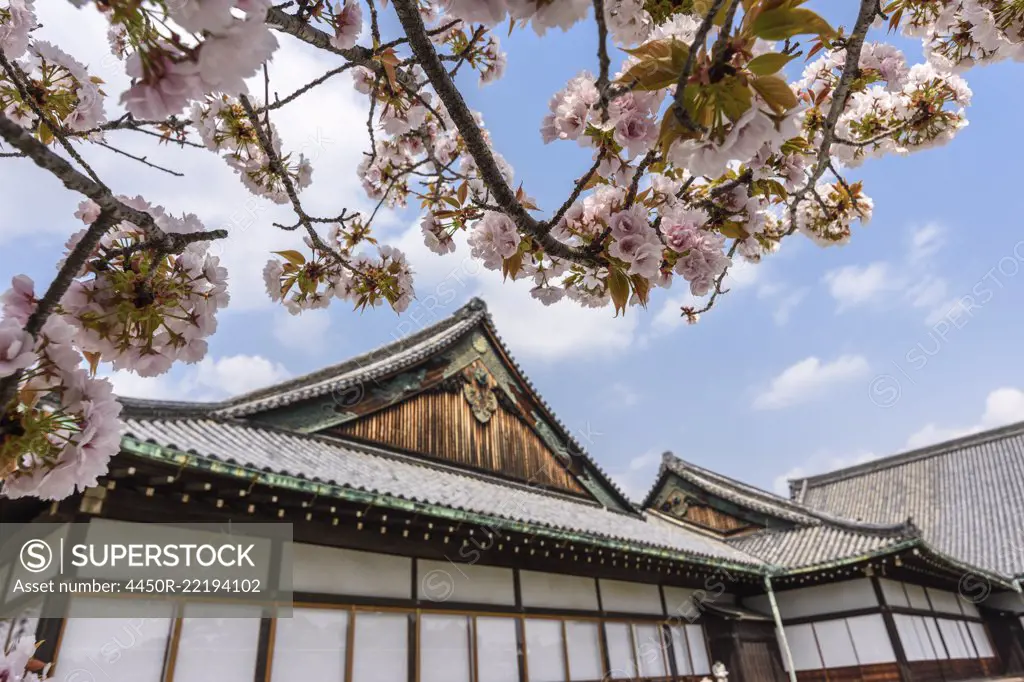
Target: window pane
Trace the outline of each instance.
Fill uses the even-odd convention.
[[[688,641],[695,674],[703,675],[710,673],[710,665],[703,631],[701,625],[689,624],[686,627]]]
[[[851,634],[858,661],[862,665],[891,662],[896,660],[893,648],[882,616],[877,614],[850,618],[846,620]]]
[[[467,616],[426,614],[421,616],[419,649],[420,661],[420,682],[470,682],[471,657],[469,646],[469,620]]]
[[[671,631],[674,653],[678,675],[687,675],[692,674],[691,665],[686,637],[685,629],[681,626],[672,626]]]
[[[933,636],[926,624],[925,619],[916,615],[913,619],[913,623],[921,648],[921,660],[937,660],[939,657],[936,647],[941,645],[937,642],[933,640]]]
[[[665,667],[664,646],[661,637],[661,630],[659,625],[635,624],[634,628],[637,650],[637,660],[639,664],[641,677],[662,677],[668,674]]]
[[[353,682],[407,682],[408,674],[408,615],[401,613],[389,613],[356,611],[354,622]]]
[[[634,649],[630,625],[625,623],[605,623],[606,636],[607,640],[610,668],[609,679],[629,679],[636,676],[636,670],[634,660]]]
[[[261,610],[255,607],[196,604],[187,604],[184,610],[174,672],[175,680],[183,682],[250,682],[254,679],[259,635]],[[225,613],[228,608],[238,611],[240,617],[203,617],[203,612],[214,613]]]
[[[570,679],[574,681],[589,680],[599,680],[604,676],[600,645],[599,623],[591,621],[566,621],[565,626],[570,668]]]
[[[939,629],[944,643],[951,659],[962,659],[967,658],[967,650],[962,640],[962,636],[956,621],[944,619],[937,619]]]
[[[810,670],[818,670],[823,668],[812,626],[807,624],[784,627],[784,631],[793,661],[794,666],[797,671]],[[784,666],[787,666],[785,654],[783,650],[782,655]],[[780,639],[780,651],[783,646]]]
[[[923,618],[924,623],[930,637],[935,653],[935,659],[949,659],[949,655],[940,636],[937,624],[934,618]]]
[[[527,668],[531,682],[565,682],[565,662],[561,621],[542,619],[525,619],[527,659]]]
[[[813,625],[825,667],[830,668],[837,668],[857,665],[857,659],[851,639],[844,620],[833,620],[816,623]]]
[[[965,653],[967,658],[977,658],[979,657],[975,648],[967,623],[963,621],[957,621],[957,625],[960,631],[961,639],[965,648]]]
[[[903,650],[908,661],[917,661],[926,659],[919,636],[916,629],[913,617],[900,614],[895,614],[893,618]]]
[[[987,633],[984,627],[981,623],[971,622],[967,624],[971,632],[972,639],[976,647],[980,658],[988,658],[994,655]]]
[[[518,682],[520,676],[517,651],[517,621],[511,618],[489,617],[477,617],[476,622],[477,653],[479,664],[479,682]]]
[[[345,610],[293,608],[292,618],[278,618],[275,623],[273,656],[271,672],[271,682],[306,682],[312,678],[320,682],[343,682],[345,671],[348,623],[349,615]]]
[[[118,599],[104,600],[101,606],[97,604],[100,600],[76,600],[72,601],[61,640],[59,654],[60,668],[65,674],[80,669],[89,673],[80,677],[108,682],[160,682],[163,672],[165,654],[170,634],[173,614],[171,604]],[[76,613],[90,612],[95,613],[105,610],[108,618],[80,618]]]

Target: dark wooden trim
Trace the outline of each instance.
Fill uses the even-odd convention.
[[[529,677],[526,656],[525,625],[525,620],[522,616],[515,619],[516,629],[517,655],[519,670],[519,677],[522,682],[529,682]]]
[[[871,575],[870,580],[881,608],[881,613],[896,660],[896,664],[898,669],[901,682],[911,682],[911,676],[905,651],[896,626],[890,606],[885,598],[879,578]]]
[[[852,610],[792,618],[783,620],[784,626],[799,625],[823,621],[877,614],[881,612],[881,607],[875,606]]]
[[[408,649],[407,654],[407,675],[409,682],[419,682],[419,641],[420,613],[418,610],[407,615],[407,645]]]
[[[938,611],[932,611],[896,606],[889,607],[892,613],[936,618],[948,620],[957,620],[969,622],[984,622],[984,619],[980,617],[968,616],[961,613],[949,613]]]
[[[514,608],[520,612],[523,608],[522,594],[520,574],[520,569],[516,568],[512,568],[513,576]]]
[[[256,656],[257,656],[254,674],[254,682],[270,682],[272,672],[273,642],[276,619],[264,615],[260,623]]]
[[[411,590],[410,595],[414,604],[419,605],[420,603],[420,589],[418,576],[419,574],[419,558],[413,556],[412,560],[410,573],[411,575]]]

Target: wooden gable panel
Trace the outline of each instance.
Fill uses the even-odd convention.
[[[671,488],[664,500],[657,508],[662,512],[680,520],[726,535],[736,535],[760,529],[764,526],[725,512],[676,488]]]
[[[496,402],[489,405],[471,404],[462,390],[455,391],[440,388],[420,393],[372,414],[331,429],[340,436],[377,443],[471,468],[495,473],[525,482],[555,488],[559,490],[589,496],[583,487],[535,432],[505,406]],[[482,422],[480,414],[488,418]]]

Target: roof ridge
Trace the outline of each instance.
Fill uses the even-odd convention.
[[[744,492],[760,495],[760,502],[775,504],[786,509],[790,513],[801,515],[821,524],[847,531],[868,534],[883,534],[917,532],[910,520],[896,524],[879,524],[841,517],[783,497],[710,470],[677,457],[669,451],[663,454],[663,467],[679,475],[689,474],[710,479],[707,483],[720,486],[735,486]],[[680,465],[685,471],[679,470]]]
[[[326,367],[265,387],[236,396],[221,402],[219,408],[231,414],[243,415],[251,413],[246,407],[272,397],[276,394],[284,393],[320,383],[341,374],[400,353],[433,336],[437,336],[447,331],[459,323],[477,318],[482,319],[486,314],[486,303],[478,297],[474,297],[452,314],[413,333]]]
[[[1024,420],[1014,423],[965,435],[952,439],[909,450],[866,462],[812,476],[792,479],[788,481],[791,491],[804,484],[809,489],[817,486],[835,482],[943,455],[952,454],[964,449],[1017,434],[1024,434]]]

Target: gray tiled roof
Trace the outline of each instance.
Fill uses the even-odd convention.
[[[850,518],[879,523],[891,523],[910,517],[930,545],[956,560],[1007,576],[1024,575],[1024,422],[818,476],[790,481],[794,498],[812,507]]]
[[[795,569],[825,564],[885,552],[914,539],[912,532],[858,531],[824,524],[785,530],[766,530],[738,538],[728,540],[729,545],[760,558],[767,563],[780,568]]]
[[[709,470],[676,457],[670,452],[664,452],[662,458],[662,462],[657,481],[645,500],[643,507],[650,507],[654,502],[654,497],[666,473],[670,472],[708,492],[743,507],[772,516],[795,522],[810,523],[814,521],[814,517],[800,505],[781,497]]]
[[[683,460],[666,451],[663,455],[661,468],[657,482],[648,495],[644,507],[650,506],[664,476],[671,473],[712,494],[742,507],[801,525],[810,526],[824,524],[856,533],[902,533],[908,531],[904,519],[875,523],[865,520],[855,520],[790,500]]]
[[[397,341],[336,365],[231,399],[213,413],[218,416],[235,417],[248,415],[348,389],[355,385],[401,371],[441,351],[458,341],[467,332],[487,318],[486,306],[478,299],[473,299],[453,315]]]
[[[248,468],[270,471],[358,490],[554,529],[676,552],[697,558],[715,559],[756,568],[761,562],[719,540],[695,532],[648,523],[638,516],[609,511],[593,504],[480,475],[471,474],[336,439],[305,435],[233,421],[195,418],[125,418],[122,434],[135,440],[155,444],[210,459],[235,463]]]

